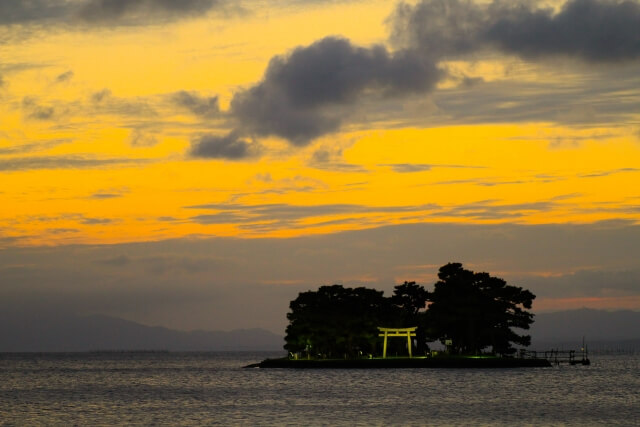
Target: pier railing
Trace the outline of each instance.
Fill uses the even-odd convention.
[[[543,351],[536,351],[521,349],[520,352],[520,358],[531,359],[545,359],[551,363],[557,365],[564,363],[572,365],[580,364],[585,365],[589,365],[590,363],[586,351],[577,352],[574,350],[559,350],[555,349]]]

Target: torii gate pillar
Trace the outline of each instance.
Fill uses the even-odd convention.
[[[384,337],[383,348],[383,358],[386,358],[387,348],[387,337],[407,337],[407,342],[409,357],[412,358],[412,345],[411,338],[416,336],[415,330],[416,332],[417,327],[403,328],[388,328],[378,327],[380,332],[379,336]]]

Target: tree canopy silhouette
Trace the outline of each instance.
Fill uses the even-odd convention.
[[[399,324],[396,323],[392,326],[407,327],[419,326],[416,332],[416,338],[418,354],[424,353],[427,348],[427,342],[425,318],[423,310],[426,306],[429,293],[424,287],[413,282],[405,282],[401,285],[394,286],[394,294],[391,298],[391,302],[396,306]]]
[[[294,352],[306,352],[316,355],[320,354],[329,357],[355,356],[360,352],[372,353],[375,349],[380,323],[391,317],[389,312],[391,308],[382,291],[362,287],[356,288],[345,288],[341,285],[321,286],[317,291],[309,291],[300,293],[297,298],[290,303],[290,312],[286,315],[290,323],[286,330],[285,349]]]
[[[503,279],[491,276],[487,273],[477,273],[464,269],[460,263],[450,263],[440,268],[438,275],[440,280],[434,285],[434,291],[429,294],[429,303],[426,322],[430,329],[429,334],[442,340],[452,339],[452,349],[454,353],[475,354],[490,346],[493,353],[506,354],[514,353],[515,349],[511,346],[511,342],[524,346],[530,345],[530,336],[516,334],[511,328],[529,329],[534,315],[523,309],[531,309],[535,295],[519,287],[507,285]]]

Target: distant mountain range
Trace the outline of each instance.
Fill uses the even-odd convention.
[[[27,318],[23,316],[7,319],[0,315],[0,352],[60,352],[118,350],[157,350],[180,351],[283,351],[284,338],[264,329],[241,329],[230,331],[196,331],[184,332],[161,327],[152,327],[117,318],[99,315],[82,317],[78,316]]]
[[[640,339],[640,312],[627,310],[621,311],[608,311],[582,308],[584,309],[537,314],[534,319],[535,321],[531,327],[530,334],[537,340],[563,340],[580,339],[584,336],[589,340],[613,340],[617,341],[635,339]]]
[[[582,308],[584,309],[536,314],[535,321],[528,332],[532,337],[531,349],[549,349],[554,348],[577,349],[581,347],[583,336],[589,350],[608,351],[640,351],[640,312],[627,310],[619,311],[608,311]]]
[[[18,315],[10,316],[5,313],[0,315],[0,352],[45,352],[68,351],[129,350],[210,351],[283,351],[283,337],[263,329],[242,329],[230,331],[198,331],[184,332],[161,327],[152,327],[121,319],[102,315],[84,316],[32,316]],[[531,329],[528,333],[532,335],[532,349],[546,349],[558,347],[579,348],[583,335],[591,349],[640,349],[640,312],[630,311],[607,311],[588,309],[576,310],[537,314]]]

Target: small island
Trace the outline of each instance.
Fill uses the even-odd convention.
[[[438,279],[431,292],[412,281],[395,286],[392,297],[385,297],[382,291],[363,287],[347,288],[340,285],[322,286],[316,291],[301,292],[290,304],[284,348],[288,351],[288,357],[265,360],[247,367],[274,368],[327,368],[331,369],[348,368],[489,368],[548,367],[552,364],[545,358],[539,358],[524,350],[531,342],[530,335],[518,334],[514,329],[527,330],[533,322],[534,315],[530,311],[535,295],[528,290],[508,284],[501,278],[464,269],[461,263],[449,263],[439,268]],[[440,343],[439,350],[432,350],[428,344]],[[514,345],[520,347],[519,353]]]

